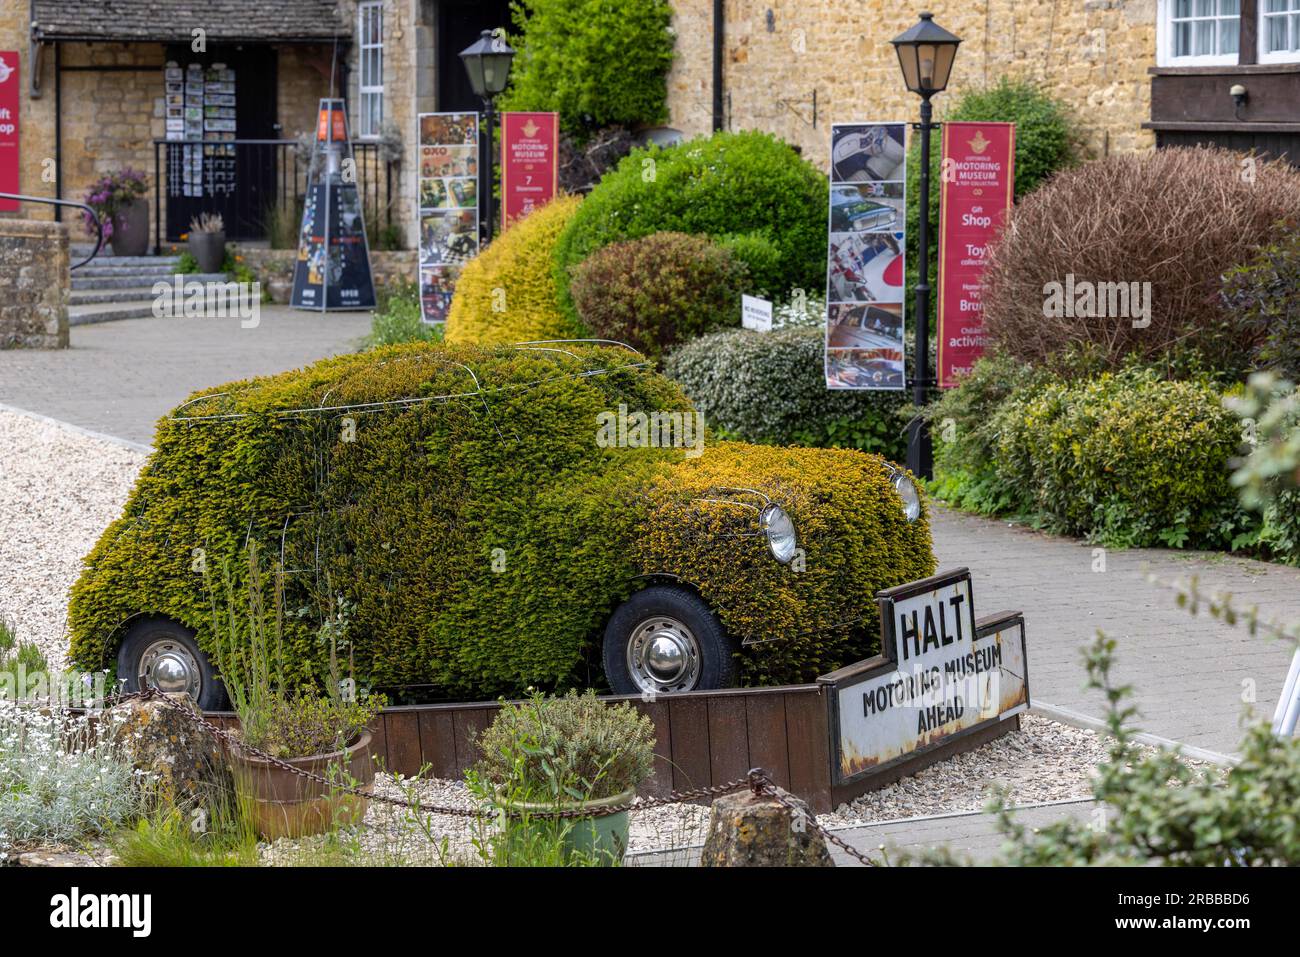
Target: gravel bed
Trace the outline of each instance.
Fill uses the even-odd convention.
[[[51,422],[0,410],[0,615],[14,628],[19,640],[37,643],[54,669],[66,663],[66,610],[69,589],[79,575],[81,562],[109,523],[117,518],[146,456],[141,453]]]

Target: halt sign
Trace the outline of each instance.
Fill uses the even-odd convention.
[[[833,685],[832,732],[837,750],[836,784],[849,783],[898,762],[1004,720],[1029,708],[1023,616],[1010,613],[978,621],[974,616],[972,583],[965,568],[880,592],[882,655],[840,670],[819,680]]]

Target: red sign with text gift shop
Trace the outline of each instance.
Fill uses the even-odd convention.
[[[937,309],[938,368],[941,387],[955,387],[958,375],[965,375],[984,353],[987,339],[980,288],[990,244],[1003,223],[1014,201],[1015,125],[1010,123],[945,122],[942,146],[940,248]]]
[[[19,194],[19,109],[20,99],[19,59],[17,51],[0,51],[0,192]],[[15,200],[0,200],[0,212],[12,212],[19,210],[19,202]]]
[[[557,192],[558,174],[558,112],[507,112],[502,114],[502,228],[553,199]]]

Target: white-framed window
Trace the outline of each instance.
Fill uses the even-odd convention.
[[[1161,0],[1158,30],[1158,62],[1163,66],[1236,65],[1239,61],[1241,0]]]
[[[1259,0],[1260,25],[1259,30],[1259,62],[1300,62],[1300,0]]]
[[[364,138],[371,138],[380,136],[383,122],[383,0],[366,0],[358,4],[359,75],[359,118],[357,136]]]

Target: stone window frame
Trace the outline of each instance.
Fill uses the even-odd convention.
[[[382,0],[363,0],[357,4],[358,72],[358,113],[357,134],[359,139],[375,139],[381,136],[383,123],[384,79],[384,13]]]
[[[1227,54],[1174,55],[1174,26],[1178,0],[1159,0],[1157,7],[1157,65],[1162,66],[1179,67],[1186,66],[1239,65],[1245,22],[1239,24],[1237,50]],[[1231,14],[1224,15],[1218,12],[1227,0],[1215,0],[1215,21],[1230,19]],[[1250,5],[1243,0],[1236,0],[1238,8],[1237,13],[1239,20],[1243,20]],[[1198,0],[1190,0],[1194,15]],[[1202,18],[1194,16],[1194,20]]]

